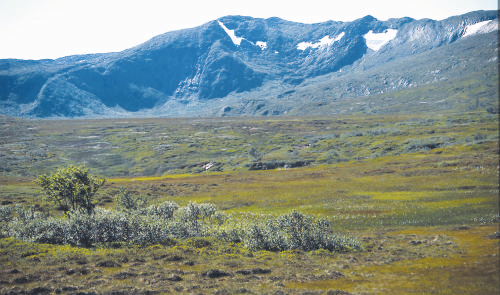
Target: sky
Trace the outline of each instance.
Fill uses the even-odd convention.
[[[8,58],[29,59],[57,58],[71,55],[120,51],[140,44],[157,35],[170,31],[195,27],[227,15],[244,15],[258,18],[279,17],[287,20],[306,23],[316,23],[330,20],[347,22],[369,15],[383,21],[390,18],[411,17],[417,19],[427,18],[439,20],[477,10],[498,10],[498,0],[346,0],[302,0],[298,1],[248,0],[134,0],[0,0],[0,59]]]

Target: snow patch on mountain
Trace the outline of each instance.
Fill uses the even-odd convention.
[[[337,36],[336,37],[331,39],[328,35],[324,37],[318,42],[314,43],[308,42],[302,42],[297,45],[297,49],[303,51],[310,47],[313,48],[317,48],[322,47],[329,46],[333,44],[338,41],[340,41],[345,34],[345,32],[343,32]]]
[[[244,38],[236,36],[234,30],[230,30],[220,21],[218,21],[219,24],[224,30],[231,39],[233,43],[237,46],[239,46]]]
[[[465,28],[464,33],[461,37],[465,37],[477,34],[484,33],[488,33],[498,29],[498,21],[495,22],[491,20],[489,20],[470,25],[469,25]]]
[[[309,47],[311,47],[314,45],[310,42],[302,42],[298,44],[297,47],[298,50],[302,50],[303,51]]]
[[[231,39],[234,45],[239,46],[241,45],[242,40],[245,40],[252,44],[252,45],[257,46],[261,48],[261,50],[263,50],[267,49],[267,42],[262,41],[258,41],[255,43],[246,39],[242,37],[237,37],[235,34],[235,30],[231,30],[226,27],[221,21],[218,21],[218,23],[224,30]]]
[[[365,38],[367,47],[375,51],[377,51],[390,41],[396,37],[398,30],[392,29],[387,29],[385,32],[381,33],[375,33],[371,30],[366,34],[362,36]]]
[[[259,41],[257,41],[255,45],[258,46],[263,50],[267,49],[267,42]]]

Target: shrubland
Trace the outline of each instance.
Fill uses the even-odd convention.
[[[203,204],[190,203],[186,206],[180,207],[175,203],[169,201],[156,205],[152,205],[139,210],[129,210],[125,212],[96,208],[89,214],[83,211],[70,211],[68,216],[60,218],[42,216],[39,212],[19,206],[11,207],[2,206],[2,236],[9,236],[28,242],[78,246],[87,248],[98,245],[104,246],[116,243],[133,246],[133,245],[176,244],[176,240],[197,237],[215,238],[225,242],[242,243],[247,248],[253,250],[283,251],[298,249],[308,251],[322,249],[339,252],[359,250],[359,242],[352,238],[341,235],[332,235],[329,231],[329,221],[295,211],[275,217],[271,216],[256,216],[235,221],[222,212],[216,210],[212,204],[202,203]]]
[[[322,249],[341,252],[359,249],[359,242],[351,238],[329,234],[329,220],[306,215],[295,210],[289,213],[274,217],[233,220],[223,212],[217,211],[214,205],[207,203],[198,204],[193,202],[181,207],[174,202],[168,201],[154,205],[146,206],[147,201],[140,196],[136,197],[122,187],[116,198],[119,210],[109,210],[95,206],[93,198],[105,180],[89,174],[86,168],[70,166],[48,176],[43,174],[35,180],[42,188],[47,198],[65,212],[62,218],[44,216],[32,208],[18,206],[0,206],[2,236],[10,236],[30,242],[90,247],[97,244],[124,243],[135,245],[166,244],[175,243],[175,239],[183,239],[195,237],[212,237],[229,242],[242,242],[248,249],[259,250],[281,251],[299,249],[307,251]]]

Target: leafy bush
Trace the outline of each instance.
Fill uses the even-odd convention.
[[[201,222],[204,221],[211,216],[216,212],[215,206],[212,204],[198,204],[191,202],[186,206],[181,208],[175,212],[175,218],[188,225],[191,236],[200,236],[204,233],[201,227]]]
[[[308,251],[320,249],[326,249],[332,251],[343,252],[360,248],[359,242],[354,239],[345,236],[333,235],[329,232],[330,222],[323,218],[317,218],[294,210],[289,213],[281,215],[277,217],[271,216],[250,216],[238,221],[229,221],[230,224],[219,228],[219,231],[211,233],[213,237],[231,242],[243,242],[247,248],[254,250],[280,251],[298,249]]]
[[[330,225],[329,221],[323,218],[316,218],[293,210],[292,212],[277,217],[266,220],[265,223],[255,224],[251,227],[245,241],[248,248],[278,251],[298,249],[308,251],[320,249],[324,249],[341,252],[359,248],[359,244],[355,240],[336,237],[331,235],[328,231]]]
[[[342,252],[359,248],[359,244],[356,240],[342,236],[336,236],[329,233],[330,222],[323,218],[318,218],[295,211],[275,217],[258,215],[251,219],[246,218],[234,220],[222,212],[217,211],[214,205],[191,203],[181,207],[171,201],[145,208],[125,212],[95,208],[90,215],[80,210],[72,211],[62,218],[44,217],[32,208],[16,207],[17,213],[16,217],[3,217],[9,222],[2,222],[3,228],[7,235],[23,240],[32,242],[56,244],[68,244],[76,246],[89,247],[97,244],[128,243],[141,245],[159,243],[171,244],[172,239],[180,239],[210,237],[231,242],[243,242],[247,248],[254,250],[280,251],[298,249],[308,251],[319,249]],[[2,212],[12,212],[13,209],[0,208]]]
[[[8,231],[9,222],[12,221],[12,212],[14,211],[14,207],[12,206],[8,206],[0,205],[0,238],[4,238],[4,237],[8,236],[7,229]]]
[[[152,205],[139,211],[139,214],[148,216],[152,216],[165,219],[171,219],[176,211],[180,208],[179,207],[176,203],[167,201],[166,202],[156,205]]]
[[[45,218],[31,208],[17,207],[17,216],[12,218],[9,213],[13,211],[13,207],[2,206],[0,211],[5,213],[3,219],[11,222],[2,222],[9,235],[26,241],[56,244],[67,244],[88,247],[97,244],[119,242],[128,242],[134,244],[158,243],[168,239],[202,236],[211,222],[209,218],[216,212],[215,207],[211,204],[201,204],[191,203],[183,208],[172,202],[165,202],[158,205],[153,205],[143,209],[127,211],[127,215],[119,211],[96,208],[89,214],[82,210],[70,211],[64,218]],[[217,213],[217,224],[223,223],[225,214]]]
[[[81,209],[85,210],[89,214],[91,213],[95,205],[93,199],[98,190],[104,185],[105,179],[90,175],[87,169],[82,166],[77,167],[73,166],[68,166],[70,167],[58,169],[56,173],[49,175],[42,175],[36,178],[35,182],[40,185],[48,201],[52,202],[59,206],[59,208],[66,212],[71,210],[74,211]]]
[[[11,213],[13,212],[14,208],[13,206],[7,206],[1,205],[0,208],[0,223],[4,222],[8,222],[11,221],[12,218]]]
[[[34,207],[26,208],[16,204],[14,212],[17,214],[8,225],[7,230],[8,235],[27,241],[34,242],[58,244],[62,244],[66,243],[67,233],[65,220],[52,218],[43,218],[38,212],[34,211]]]

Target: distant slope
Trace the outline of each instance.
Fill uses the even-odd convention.
[[[238,96],[240,104],[223,113],[229,115],[275,114],[304,115],[314,114],[321,115],[367,113],[411,113],[417,111],[462,111],[479,109],[484,110],[498,109],[498,47],[497,32],[486,34],[476,35],[426,52],[389,61],[377,66],[370,65],[376,57],[368,55],[343,71],[329,74],[306,80],[298,86],[283,88],[270,85],[261,91],[256,91],[250,95]]]
[[[331,21],[317,24],[304,24],[286,21],[278,18],[261,19],[239,16],[230,16],[209,22],[199,27],[162,34],[139,46],[117,53],[75,56],[52,60],[29,61],[21,60],[0,60],[0,114],[28,117],[84,117],[266,115],[367,112],[398,112],[416,110],[423,110],[424,99],[435,101],[445,100],[445,108],[466,107],[471,99],[475,101],[473,107],[498,107],[494,98],[498,97],[498,51],[498,11],[478,11],[440,21],[405,18],[379,21],[370,16],[349,23]],[[380,103],[390,98],[392,103]]]

